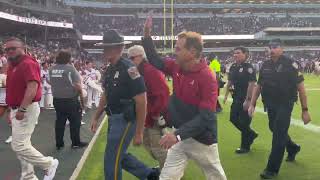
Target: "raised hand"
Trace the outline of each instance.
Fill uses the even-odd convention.
[[[153,16],[149,15],[146,20],[145,22],[144,29],[144,37],[150,37],[151,35],[151,30],[153,25],[151,24],[153,24],[152,21],[152,17]]]

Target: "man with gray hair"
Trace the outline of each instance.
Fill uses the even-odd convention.
[[[144,139],[144,146],[159,163],[161,169],[164,165],[167,153],[165,149],[161,148],[159,143],[162,136],[162,128],[166,126],[165,117],[170,92],[163,73],[148,63],[145,52],[143,46],[136,45],[128,49],[128,56],[131,60],[138,68],[139,72],[144,78],[145,83],[147,91],[147,114],[145,122]]]

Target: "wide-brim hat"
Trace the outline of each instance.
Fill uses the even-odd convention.
[[[124,37],[117,32],[117,31],[112,29],[105,32],[104,33],[103,37],[103,41],[99,43],[96,43],[95,46],[102,47],[109,47],[121,45],[131,44],[133,42],[129,41],[124,41]]]

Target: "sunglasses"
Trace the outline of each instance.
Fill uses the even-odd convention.
[[[128,58],[132,60],[133,60],[137,57],[141,56],[142,55],[138,55],[136,56],[132,56]]]
[[[16,51],[17,48],[20,48],[18,47],[9,47],[4,49],[6,53],[7,52],[12,51]]]

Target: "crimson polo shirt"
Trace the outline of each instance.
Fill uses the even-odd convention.
[[[9,107],[20,106],[24,97],[27,87],[27,83],[30,81],[35,81],[38,83],[38,87],[35,98],[34,97],[33,102],[39,102],[41,98],[41,86],[40,67],[38,63],[35,59],[30,56],[26,55],[23,55],[18,63],[14,63],[10,62],[7,74],[7,78],[6,82],[7,86],[6,91],[6,103],[7,103]]]

